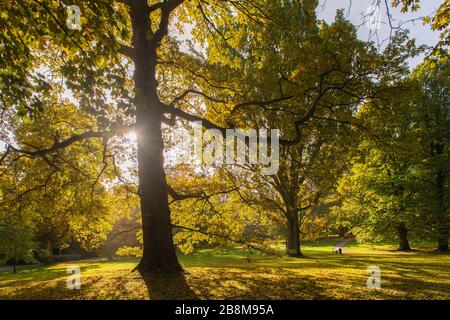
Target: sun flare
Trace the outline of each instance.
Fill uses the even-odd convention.
[[[138,139],[136,132],[132,131],[130,132],[129,132],[126,136],[128,140],[133,142],[137,141],[137,137]]]

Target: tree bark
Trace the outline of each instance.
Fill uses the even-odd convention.
[[[302,255],[300,247],[300,236],[298,218],[297,214],[292,213],[287,216],[287,225],[286,248],[286,252],[288,256],[295,257],[303,256]]]
[[[448,242],[448,232],[447,228],[443,227],[439,227],[438,234],[438,245],[437,249],[438,251],[447,252],[449,247]]]
[[[445,202],[444,198],[445,192],[445,174],[443,168],[438,168],[436,176],[436,187],[437,219],[438,226],[437,227],[438,231],[437,238],[437,250],[444,252],[448,251],[448,240],[449,226],[450,222],[446,210]],[[442,155],[444,151],[444,145],[441,143],[437,143],[431,142],[431,156]]]
[[[444,200],[445,190],[444,191],[445,185],[445,176],[444,172],[441,168],[438,172],[436,179],[437,195],[438,199],[438,224],[439,222],[438,229],[438,240],[437,251],[448,252],[448,247],[449,219],[447,214]],[[444,148],[439,145],[437,149],[437,154],[442,154]]]
[[[401,251],[409,251],[411,250],[408,239],[408,230],[403,222],[397,226],[397,232],[399,239],[399,246],[398,250]]]
[[[138,139],[139,192],[142,218],[143,242],[143,256],[137,268],[140,272],[146,274],[158,271],[170,273],[182,270],[177,259],[173,242],[168,201],[168,194],[163,155],[164,146],[161,127],[163,117],[157,92],[156,69],[157,56],[156,51],[158,43],[152,42],[148,5],[146,1],[133,1],[131,11],[133,30],[133,41],[135,69],[134,73],[136,113],[136,128]]]
[[[139,132],[138,153],[139,183],[139,191],[141,207],[143,238],[143,255],[138,269],[144,273],[155,271],[174,272],[182,270],[176,256],[172,237],[166,178],[163,166],[163,144],[161,128],[161,124],[159,119],[148,119],[147,125]]]

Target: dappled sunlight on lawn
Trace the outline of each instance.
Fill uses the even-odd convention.
[[[242,249],[229,248],[200,250],[188,255],[179,254],[179,258],[185,270],[185,274],[178,277],[155,276],[144,279],[139,273],[130,271],[137,265],[138,259],[100,260],[78,261],[21,269],[17,275],[6,271],[0,272],[0,299],[181,299],[185,298],[216,299],[450,299],[450,254],[411,252],[406,253],[384,250],[374,250],[370,247],[350,245],[346,253],[342,255],[330,253],[335,242],[323,242],[315,245],[305,245],[303,249],[304,257],[292,258],[281,256],[271,256]],[[67,290],[66,285],[66,268],[77,264],[81,269],[81,290]],[[367,269],[369,265],[378,265],[381,270],[381,290],[370,290],[366,287]]]

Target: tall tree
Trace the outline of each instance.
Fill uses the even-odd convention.
[[[4,200],[10,197],[10,193],[15,191],[13,187],[14,183],[14,179],[13,175],[2,175],[0,178],[0,233],[2,237],[0,244],[0,257],[3,261],[12,263],[14,273],[18,272],[16,266],[20,262],[30,262],[34,261],[33,256],[33,249],[36,248],[35,229],[31,221],[28,210],[27,201],[17,202],[5,202]]]
[[[227,118],[220,106],[223,101],[206,97],[206,112],[219,119],[226,118],[228,122],[245,129],[279,128],[283,136],[292,137],[290,141],[281,141],[279,167],[277,173],[267,176],[257,174],[260,167],[251,165],[243,168],[257,173],[253,179],[260,182],[250,185],[250,190],[257,188],[260,192],[260,201],[279,212],[284,219],[286,234],[286,248],[289,255],[300,256],[300,229],[309,209],[313,208],[321,195],[325,195],[330,191],[343,168],[345,154],[351,147],[351,137],[354,133],[353,128],[363,128],[361,119],[357,119],[357,111],[362,102],[369,99],[378,102],[396,86],[394,80],[404,69],[403,63],[414,51],[413,46],[404,34],[397,35],[384,54],[379,54],[372,44],[357,40],[356,28],[344,19],[342,12],[338,12],[334,24],[319,23],[315,17],[316,1],[293,2],[279,1],[270,1],[265,13],[271,17],[269,29],[265,24],[240,22],[239,14],[228,17],[227,28],[223,28],[221,38],[208,38],[208,57],[216,63],[212,71],[216,78],[224,79],[228,85],[228,92],[237,102]],[[224,93],[221,89],[206,83],[204,91]],[[250,191],[248,196],[253,203],[256,196]],[[243,98],[254,103],[239,103]],[[243,75],[238,72],[241,67],[245,70]],[[273,101],[270,105],[263,101]]]
[[[413,76],[420,81],[422,94],[417,100],[413,110],[415,118],[413,125],[415,136],[422,146],[420,154],[421,162],[416,165],[419,173],[419,181],[423,184],[422,201],[425,205],[421,208],[431,217],[437,227],[437,250],[442,251],[448,251],[448,241],[450,226],[449,217],[450,213],[449,184],[448,178],[450,170],[449,164],[450,128],[450,66],[449,62],[437,62],[430,58],[418,67]]]
[[[341,179],[338,190],[343,200],[343,205],[334,209],[334,214],[346,220],[360,240],[372,240],[378,238],[391,237],[394,232],[399,240],[399,250],[409,250],[408,233],[412,233],[415,238],[426,239],[436,239],[438,251],[448,251],[448,202],[447,195],[448,156],[447,151],[448,137],[448,66],[428,58],[409,78],[403,80],[404,89],[383,103],[382,107],[365,104],[360,112],[368,114],[365,118],[376,133],[373,137],[366,136],[358,148],[351,171]]]
[[[161,125],[178,117],[189,121],[202,120],[203,127],[219,129],[225,135],[225,127],[215,123],[198,114],[186,112],[179,102],[191,92],[160,85],[158,77],[165,74],[164,67],[176,78],[182,72],[174,70],[173,64],[166,63],[170,58],[184,57],[183,63],[194,62],[201,66],[197,57],[187,54],[181,54],[176,41],[170,41],[168,34],[176,15],[178,21],[196,21],[195,35],[199,39],[210,33],[220,35],[220,30],[210,30],[212,20],[221,23],[221,16],[213,13],[216,9],[229,15],[240,11],[242,19],[263,18],[260,11],[264,6],[264,1],[192,1],[176,0],[154,1],[130,0],[93,2],[77,1],[70,2],[81,9],[80,30],[69,29],[70,23],[66,24],[68,10],[57,1],[21,0],[16,3],[7,1],[1,9],[0,20],[2,45],[0,51],[2,67],[1,76],[2,140],[6,142],[6,150],[0,158],[7,167],[19,157],[34,159],[39,158],[50,163],[60,157],[64,159],[64,148],[85,142],[87,149],[91,139],[100,139],[104,146],[104,156],[109,155],[115,137],[131,130],[136,131],[138,138],[138,156],[139,194],[142,220],[144,252],[138,269],[145,273],[156,270],[169,271],[180,271],[172,239],[167,186],[163,160],[164,143]],[[49,145],[47,140],[32,145],[14,134],[14,123],[21,122],[22,114],[28,117],[43,104],[48,104],[47,98],[49,89],[58,90],[61,94],[53,107],[67,99],[74,98],[78,111],[88,113],[91,117],[86,125],[73,127],[67,125],[62,133],[54,132],[54,141]],[[7,119],[17,119],[11,125]],[[208,78],[201,74],[195,78]],[[115,154],[108,159],[113,159],[119,155]]]

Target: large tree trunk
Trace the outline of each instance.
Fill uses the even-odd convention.
[[[286,251],[287,255],[293,257],[297,257],[302,256],[300,245],[300,232],[299,228],[298,217],[296,213],[290,213],[287,218],[287,224],[286,247]]]
[[[399,246],[398,250],[401,251],[409,251],[411,250],[408,239],[408,230],[403,222],[397,226],[397,232],[399,239]]]
[[[138,266],[138,270],[142,273],[150,273],[155,271],[174,272],[181,270],[176,256],[171,232],[170,213],[168,202],[168,193],[164,168],[163,152],[164,148],[161,126],[163,117],[159,99],[157,94],[156,65],[157,58],[156,51],[157,44],[153,43],[151,39],[147,1],[133,1],[131,13],[133,26],[133,40],[135,69],[134,73],[137,127],[138,147],[139,191],[142,219],[143,241],[143,256]]]
[[[161,122],[157,119],[148,119],[145,127],[139,131],[138,147],[139,187],[139,192],[141,205],[143,236],[143,256],[140,264],[139,269],[145,273],[153,271],[163,271],[168,272],[181,270],[176,257],[171,231],[170,214],[168,202],[168,194],[165,174],[163,166],[163,143],[161,129]]]

